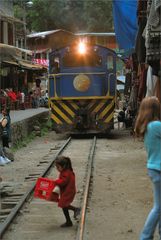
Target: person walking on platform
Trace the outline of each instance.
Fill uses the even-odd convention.
[[[55,180],[54,181],[57,187],[58,186],[60,189],[60,198],[58,202],[58,206],[61,208],[62,208],[66,221],[65,223],[60,226],[63,227],[71,227],[73,224],[70,217],[69,212],[69,210],[72,210],[74,213],[75,220],[80,213],[80,208],[75,207],[71,205],[71,203],[74,199],[76,193],[75,178],[75,174],[73,171],[72,164],[70,158],[62,156],[60,156],[55,160],[55,164],[57,169],[60,173],[59,178]]]
[[[6,108],[2,110],[2,117],[0,121],[1,126],[2,130],[2,143],[3,147],[5,147],[9,148],[10,134],[10,129],[11,121],[9,111],[10,113],[9,109],[6,109]]]
[[[161,106],[158,99],[155,97],[147,97],[142,100],[140,107],[138,115],[136,121],[135,128],[135,132],[138,137],[144,137],[144,144],[146,149],[147,155],[147,164],[148,174],[153,184],[154,205],[149,214],[146,221],[140,236],[140,240],[152,240],[154,237],[154,235],[157,225],[159,229],[160,240],[161,238],[161,118],[160,114],[161,114],[160,110]]]

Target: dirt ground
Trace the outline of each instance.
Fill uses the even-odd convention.
[[[106,240],[104,239],[113,240],[135,240],[139,239],[139,235],[144,223],[145,219],[152,204],[152,193],[151,184],[146,172],[146,155],[142,141],[135,140],[126,129],[114,130],[114,138],[107,139],[106,149],[102,150],[100,154],[107,154],[107,158],[109,158],[108,167],[109,168],[105,169],[105,164],[99,164],[100,183],[94,185],[94,191],[97,192],[97,188],[99,189],[102,183],[106,183],[106,192],[102,197],[106,197],[106,202],[101,201],[101,196],[97,196],[93,195],[93,199],[89,205],[89,214],[92,214],[92,207],[97,208],[97,212],[93,218],[96,218],[96,223],[99,223],[98,219],[100,219],[99,232],[103,234],[96,238],[90,234],[87,239],[94,240]],[[56,147],[56,141],[63,142],[64,137],[51,132],[46,136],[42,137],[38,137],[25,147],[19,150],[15,154],[15,161],[5,166],[0,166],[0,175],[3,179],[2,183],[8,182],[17,187],[21,187],[21,182],[24,178],[39,161],[47,154],[48,154],[51,148]],[[105,211],[108,212],[108,221],[105,220]],[[155,240],[159,239],[156,234]],[[97,167],[95,170],[95,174],[97,174]],[[57,239],[55,234],[55,239]]]

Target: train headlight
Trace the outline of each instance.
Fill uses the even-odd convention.
[[[78,47],[78,52],[81,54],[85,54],[86,52],[86,46],[84,42],[79,42]]]

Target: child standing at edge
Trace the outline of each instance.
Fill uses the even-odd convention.
[[[158,224],[159,230],[159,235],[161,240],[161,127],[160,114],[161,114],[160,110],[161,106],[157,98],[155,97],[147,97],[142,100],[136,122],[135,129],[136,135],[139,137],[144,137],[144,142],[147,154],[147,164],[148,174],[153,184],[154,205],[149,214],[146,221],[139,240],[153,240],[155,230]]]
[[[73,172],[72,165],[70,158],[62,156],[60,156],[55,160],[55,164],[58,171],[60,172],[59,177],[59,178],[54,181],[57,186],[59,186],[60,190],[60,198],[58,204],[58,206],[62,208],[66,221],[65,223],[60,226],[63,227],[71,227],[73,224],[70,217],[69,212],[69,210],[72,210],[74,213],[74,218],[78,218],[77,217],[80,213],[80,208],[75,207],[71,205],[71,204],[74,199],[76,192],[75,177],[75,173]]]

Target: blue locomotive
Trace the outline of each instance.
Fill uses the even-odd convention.
[[[53,127],[56,132],[81,133],[105,133],[114,127],[114,114],[116,90],[116,54],[113,50],[97,45],[88,44],[81,41],[81,42],[69,45],[63,48],[54,50],[50,53],[49,60],[49,105],[51,112],[51,118],[53,123]]]

